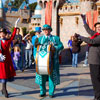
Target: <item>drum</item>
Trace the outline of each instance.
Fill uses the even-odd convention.
[[[50,75],[52,73],[53,69],[53,53],[51,49],[53,47],[49,44],[50,45],[44,46],[41,45],[37,46],[36,60],[36,72],[41,75]]]

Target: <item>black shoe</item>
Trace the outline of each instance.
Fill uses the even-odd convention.
[[[22,69],[21,72],[24,72],[24,69]]]
[[[51,98],[55,97],[53,95],[49,95],[50,99]]]
[[[99,100],[97,98],[93,98],[95,99],[91,99],[94,100]]]
[[[7,90],[1,90],[2,94],[7,98],[9,97],[8,94]]]
[[[45,97],[47,95],[45,94],[43,94],[38,96],[42,97]]]
[[[4,94],[2,89],[1,92],[3,94]]]

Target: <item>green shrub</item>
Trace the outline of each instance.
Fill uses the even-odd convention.
[[[11,31],[12,34],[14,30],[14,27],[12,27],[10,31]]]
[[[24,37],[27,33],[27,28],[25,27],[22,28],[23,33]]]
[[[35,32],[33,31],[30,32],[31,37],[35,36]]]

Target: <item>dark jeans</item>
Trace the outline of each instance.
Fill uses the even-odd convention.
[[[33,66],[32,65],[32,50],[30,49],[26,49],[25,52],[25,62],[26,68]]]
[[[90,73],[92,82],[95,95],[95,97],[99,100],[100,100],[100,65],[90,64]]]

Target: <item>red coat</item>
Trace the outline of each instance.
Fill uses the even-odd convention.
[[[6,56],[6,58],[4,62],[0,62],[0,79],[8,79],[14,77],[16,75],[13,65],[11,57],[9,50],[9,49],[11,42],[14,38],[16,34],[16,28],[15,28],[13,33],[12,34],[11,38],[9,40],[5,40],[5,41],[4,43],[2,39],[1,42],[2,51],[0,50],[1,53]]]

